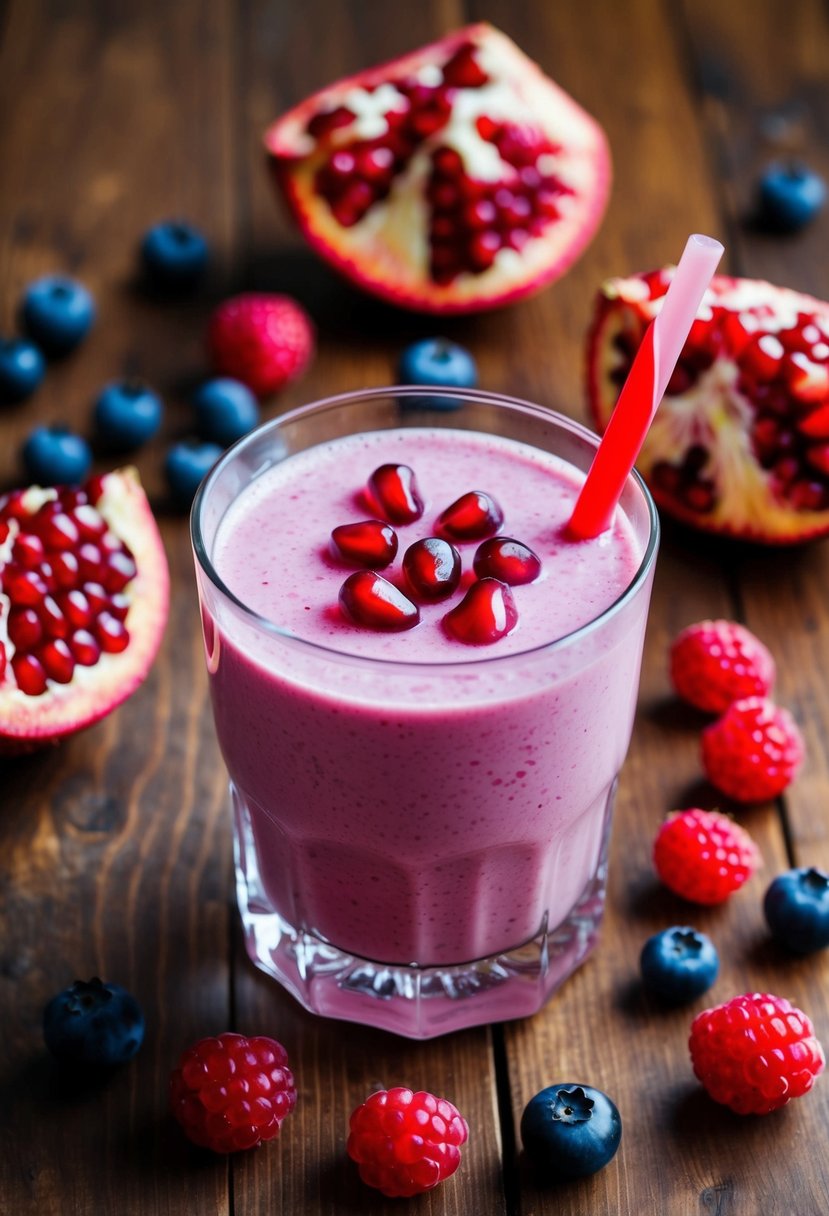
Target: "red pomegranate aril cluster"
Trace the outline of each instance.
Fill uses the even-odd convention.
[[[103,653],[117,654],[128,648],[130,637],[126,624],[130,601],[124,592],[138,571],[134,559],[125,544],[108,529],[107,523],[95,506],[101,494],[100,479],[95,479],[84,488],[59,488],[56,495],[35,506],[18,490],[0,499],[0,526],[6,534],[18,530],[11,547],[11,559],[0,571],[0,588],[9,601],[7,636],[13,651],[9,664],[19,690],[32,697],[46,692],[49,681],[63,685],[71,682],[76,666],[95,666]]]
[[[353,624],[387,633],[415,628],[422,618],[416,601],[428,604],[447,599],[459,588],[463,574],[462,557],[454,544],[482,540],[475,553],[470,574],[475,576],[462,600],[443,617],[443,627],[451,637],[468,645],[490,644],[509,634],[518,624],[518,612],[510,586],[533,582],[542,570],[538,556],[520,541],[495,536],[505,520],[503,510],[490,494],[477,490],[465,493],[442,512],[436,522],[437,535],[427,536],[410,543],[403,556],[400,585],[375,573],[376,568],[390,564],[399,546],[394,530],[377,519],[335,527],[330,535],[338,557],[367,568],[351,574],[340,587],[339,602],[343,615]],[[410,466],[390,463],[379,466],[370,476],[364,496],[389,520],[409,525],[424,515],[425,505],[417,487],[415,475]],[[379,549],[384,546],[381,560],[377,560]]]

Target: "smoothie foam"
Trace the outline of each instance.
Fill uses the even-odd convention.
[[[410,428],[353,436],[313,447],[270,468],[244,489],[219,526],[211,555],[216,571],[233,596],[277,628],[268,631],[239,609],[205,625],[217,731],[234,786],[237,809],[255,843],[258,875],[271,907],[287,922],[363,958],[398,964],[450,965],[508,950],[565,920],[596,872],[606,839],[613,787],[629,742],[648,599],[626,606],[599,629],[579,629],[605,612],[628,589],[643,559],[641,547],[621,510],[613,529],[596,540],[571,544],[561,534],[583,477],[566,461],[515,441],[461,430]],[[423,519],[397,530],[401,546],[394,566],[381,573],[394,578],[407,545],[431,532],[439,511],[468,489],[484,489],[498,500],[506,514],[503,532],[531,546],[543,561],[543,579],[515,590],[519,629],[492,646],[466,647],[445,635],[439,620],[462,595],[423,608],[421,624],[407,633],[381,634],[349,624],[337,609],[337,591],[349,570],[329,556],[327,542],[333,526],[371,516],[358,496],[373,469],[386,461],[412,465],[427,507]],[[476,544],[458,545],[469,568]]]

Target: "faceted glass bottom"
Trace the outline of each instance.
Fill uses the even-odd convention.
[[[397,965],[375,962],[343,951],[309,932],[291,926],[271,907],[260,879],[252,831],[243,800],[232,790],[237,898],[244,927],[247,952],[257,966],[280,982],[307,1010],[320,1015],[379,1028],[414,1039],[426,1039],[468,1027],[535,1014],[590,953],[596,943],[605,903],[608,847],[615,789],[615,781],[608,797],[601,850],[596,871],[566,919],[551,929],[544,921],[535,937],[511,950],[466,963],[444,966]]]

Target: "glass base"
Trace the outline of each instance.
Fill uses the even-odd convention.
[[[291,926],[270,905],[259,875],[253,835],[242,799],[232,797],[237,899],[244,927],[247,952],[254,964],[279,981],[309,1012],[387,1030],[412,1039],[426,1039],[468,1027],[528,1016],[536,1012],[584,960],[596,943],[605,903],[608,846],[616,782],[608,798],[600,857],[596,872],[565,920],[551,929],[544,921],[535,937],[514,949],[467,963],[444,966],[397,965],[377,962],[345,952],[309,932]]]

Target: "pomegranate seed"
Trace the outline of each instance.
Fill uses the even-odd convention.
[[[69,645],[72,655],[76,662],[82,666],[94,666],[100,657],[101,649],[98,643],[92,634],[86,630],[78,630],[69,638]]]
[[[809,464],[821,472],[829,476],[829,444],[821,444],[809,447],[806,452],[806,458]]]
[[[98,581],[103,575],[102,553],[99,547],[91,542],[85,542],[77,549],[77,556],[79,568],[79,577],[84,581]]]
[[[491,266],[501,245],[501,239],[496,231],[487,230],[474,235],[469,244],[468,253],[473,266],[480,271]]]
[[[534,165],[522,167],[519,171],[519,179],[524,187],[529,191],[533,193],[541,186],[542,180],[541,175]]]
[[[476,122],[476,126],[478,133],[482,139],[494,143],[496,138],[502,130],[502,125],[487,116],[483,115],[477,118]]]
[[[12,670],[19,689],[27,695],[36,696],[43,694],[48,686],[45,672],[40,662],[34,655],[26,654],[15,654],[11,660]]]
[[[821,510],[826,508],[828,496],[826,487],[819,483],[802,480],[798,480],[791,485],[788,491],[788,500],[796,510]]]
[[[405,524],[413,522],[421,517],[424,511],[424,504],[417,487],[415,474],[409,466],[389,463],[378,467],[371,475],[368,482],[369,495],[380,508],[380,512],[392,523]]]
[[[504,245],[521,253],[530,238],[526,229],[520,228],[514,228],[504,234]]]
[[[108,653],[119,653],[126,649],[129,643],[129,634],[123,623],[108,612],[102,612],[95,622],[95,634],[101,646],[102,650]]]
[[[788,456],[776,461],[773,467],[773,471],[778,481],[785,485],[787,485],[794,481],[800,473],[800,466],[798,461],[794,457]]]
[[[88,628],[93,618],[93,614],[87,598],[81,590],[76,588],[57,596],[57,604],[72,627],[77,628]]]
[[[464,494],[443,511],[437,521],[437,531],[449,539],[459,541],[483,540],[498,532],[504,521],[503,511],[497,502],[489,495],[481,491],[475,490]]]
[[[367,520],[356,523],[341,525],[333,529],[331,535],[332,549],[335,555],[347,561],[373,569],[383,568],[393,561],[398,549],[398,539],[392,527],[387,523],[376,520]]]
[[[85,488],[88,500],[92,505],[96,505],[102,496],[104,491],[104,484],[107,474],[98,474],[92,476],[86,483]]]
[[[128,548],[115,533],[107,530],[100,539],[100,546],[102,554],[119,552],[124,552],[132,556],[131,552]]]
[[[61,588],[70,588],[76,586],[79,576],[79,563],[75,553],[68,551],[63,551],[53,555],[51,561],[54,576],[55,586]]]
[[[10,611],[7,628],[8,636],[16,651],[29,651],[43,639],[43,626],[33,607],[25,608],[14,608]]]
[[[10,527],[6,520],[0,519],[0,544],[4,544],[9,535]]]
[[[427,193],[429,200],[437,211],[452,211],[459,202],[459,192],[455,184],[449,181],[437,180],[430,183]]]
[[[68,684],[71,680],[74,673],[75,662],[66,641],[62,639],[47,641],[37,652],[37,657],[46,673],[47,677],[60,684]]]
[[[65,511],[75,516],[76,508],[88,504],[88,497],[86,491],[79,487],[65,487],[60,490],[58,498]]]
[[[441,101],[437,99],[422,109],[416,109],[411,115],[409,122],[410,129],[420,138],[425,139],[429,137],[446,125],[451,109],[448,101]]]
[[[497,537],[483,542],[476,551],[473,561],[473,567],[479,578],[492,577],[510,586],[522,585],[533,582],[539,577],[541,570],[541,562],[537,555],[526,545],[514,539],[505,537]]]
[[[108,529],[105,521],[95,507],[89,504],[81,504],[74,510],[73,517],[78,527],[80,535],[83,539],[90,539],[94,540],[102,536]]]
[[[55,577],[51,562],[45,561],[40,564],[39,573],[45,584],[48,592],[53,592],[57,586],[57,581]]]
[[[111,553],[107,560],[103,572],[103,583],[106,590],[111,593],[122,591],[135,576],[137,568],[133,558],[125,552]]]
[[[436,537],[430,537],[417,541],[408,548],[403,558],[402,566],[407,581],[413,593],[426,600],[437,600],[445,598],[453,593],[459,584],[461,575],[461,558],[456,548],[446,540]]]
[[[22,533],[17,536],[12,547],[12,558],[24,568],[31,569],[38,567],[45,557],[45,547],[40,537],[32,533]]]
[[[96,582],[92,581],[84,584],[82,589],[87,598],[93,613],[97,615],[102,611],[108,609],[109,603],[109,599],[104,587]]]
[[[738,362],[739,366],[742,370],[763,380],[773,379],[777,374],[780,368],[780,362],[785,352],[783,346],[777,338],[770,334],[754,335],[746,345],[740,355]]]
[[[70,516],[62,512],[47,515],[42,523],[38,518],[43,508],[35,517],[37,529],[46,546],[51,549],[58,550],[71,550],[79,543],[79,532],[78,528]]]
[[[740,355],[750,340],[754,329],[755,319],[745,314],[738,314],[731,312],[726,312],[721,325],[721,334],[725,346],[736,358]]]
[[[829,439],[829,403],[814,410],[797,421],[797,429],[803,434],[811,438],[824,439]]]
[[[107,608],[111,615],[122,621],[126,619],[130,606],[130,600],[122,593],[115,593],[110,596],[108,601]]]
[[[358,571],[348,577],[340,588],[339,603],[346,617],[356,624],[384,631],[397,631],[408,630],[419,623],[420,615],[418,608],[398,588],[378,574],[368,571]]]
[[[70,632],[69,623],[58,605],[51,595],[45,595],[38,605],[36,611],[47,635],[52,638],[66,638]]]
[[[475,48],[467,44],[459,49],[445,65],[443,69],[443,78],[446,85],[459,88],[477,88],[487,83],[489,78],[475,58]]]
[[[443,625],[453,637],[466,644],[477,645],[493,643],[511,632],[517,624],[518,614],[510,587],[494,578],[487,577],[472,584],[461,602],[443,618]]]
[[[15,564],[9,563],[3,572],[3,588],[12,604],[18,606],[34,606],[39,604],[48,591],[47,585],[39,573],[35,571],[23,569]]]
[[[453,148],[442,146],[433,153],[432,162],[435,173],[447,177],[457,177],[463,172],[463,162],[459,153]]]
[[[351,123],[355,116],[347,107],[341,105],[329,111],[320,112],[312,116],[307,125],[306,130],[313,138],[319,140],[324,138],[336,130]]]
[[[362,177],[372,181],[388,181],[392,174],[394,165],[394,155],[388,147],[380,146],[369,146],[358,153],[356,163],[356,171]]]
[[[485,198],[469,203],[462,212],[462,219],[468,228],[474,230],[488,228],[495,222],[497,214],[495,204],[490,200]]]
[[[430,233],[432,240],[438,243],[445,242],[448,246],[452,246],[455,229],[455,222],[453,217],[437,215],[432,218],[430,226]]]
[[[356,160],[354,156],[350,151],[344,150],[340,150],[335,152],[328,163],[328,170],[333,176],[345,179],[350,179],[354,173],[356,168]]]
[[[548,219],[556,219],[560,217],[560,209],[559,196],[548,190],[540,190],[536,195],[534,199],[534,208],[535,213]]]
[[[824,401],[829,393],[829,366],[813,362],[804,353],[795,352],[785,359],[783,365],[784,376],[793,396],[802,402],[812,404]]]

